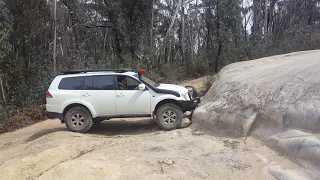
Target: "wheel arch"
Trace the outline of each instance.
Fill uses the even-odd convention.
[[[61,120],[63,124],[64,122],[65,115],[67,112],[68,111],[72,108],[77,107],[82,107],[86,109],[90,114],[92,117],[92,113],[89,108],[82,104],[78,103],[74,103],[70,104],[64,108],[62,115],[62,120]]]
[[[155,115],[157,111],[162,105],[172,103],[170,104],[174,104],[176,105],[180,108],[181,108],[181,104],[176,100],[172,99],[166,99],[159,101],[156,105],[152,113],[152,116],[156,116]]]

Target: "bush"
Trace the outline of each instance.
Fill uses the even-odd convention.
[[[5,123],[0,124],[0,134],[6,132],[14,131],[15,130],[28,126],[46,119],[45,110],[45,106],[41,105],[43,106],[36,106],[24,109],[23,111],[17,113],[11,117],[6,121],[3,122]]]
[[[216,79],[216,76],[214,75],[210,76],[209,75],[203,83],[203,87],[201,91],[200,90],[199,95],[202,97],[203,96],[209,91],[213,84]]]

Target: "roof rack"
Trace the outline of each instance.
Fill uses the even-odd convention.
[[[102,69],[100,70],[71,70],[63,72],[63,74],[77,74],[81,73],[96,72],[114,72],[118,73],[131,72],[129,71],[134,72],[134,70],[130,69]]]

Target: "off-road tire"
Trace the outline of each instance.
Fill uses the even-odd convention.
[[[181,108],[174,104],[170,103],[166,104],[165,104],[158,108],[157,112],[156,113],[156,121],[159,127],[163,130],[168,131],[176,129],[178,129],[181,125],[183,118],[183,113],[181,109]],[[174,113],[176,118],[173,123],[166,122],[165,120],[165,116],[169,114],[167,113],[170,112]]]
[[[64,119],[66,126],[70,131],[75,132],[85,133],[86,132],[91,128],[93,124],[93,120],[91,114],[86,108],[79,106],[75,107],[74,107],[68,110],[64,117]],[[81,121],[82,125],[80,127],[76,122],[72,122],[75,120],[72,118],[77,118],[75,117],[80,116]],[[83,119],[83,120],[81,119],[82,117]]]
[[[190,115],[188,117],[191,122],[193,117],[194,111],[193,109],[190,113]]]
[[[93,124],[100,124],[104,121],[106,120],[93,120]]]

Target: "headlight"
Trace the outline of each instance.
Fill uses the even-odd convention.
[[[182,94],[182,97],[186,100],[190,100],[189,95],[187,92],[186,94]]]

